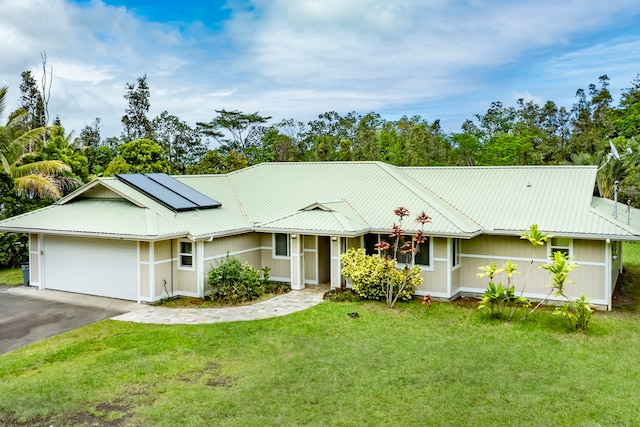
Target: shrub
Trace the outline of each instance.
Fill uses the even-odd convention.
[[[479,302],[478,309],[489,309],[492,317],[499,318],[503,318],[504,309],[507,307],[528,306],[530,303],[527,298],[515,295],[515,286],[505,287],[501,283],[495,284],[493,282],[489,282],[488,288],[483,294]]]
[[[335,288],[325,293],[323,299],[334,302],[357,302],[362,300],[361,296],[349,288]]]
[[[372,300],[385,300],[387,296],[387,284],[391,279],[395,292],[399,292],[398,300],[407,301],[412,298],[414,289],[422,284],[422,279],[419,266],[398,270],[396,261],[388,258],[384,258],[376,255],[366,255],[365,249],[361,248],[357,249],[351,248],[340,256],[343,267],[342,274],[352,282],[352,290],[362,298]],[[404,289],[400,290],[404,284]]]
[[[211,289],[211,299],[228,303],[239,303],[252,301],[263,295],[263,281],[260,271],[255,269],[246,263],[241,263],[237,258],[227,255],[223,260],[218,262],[216,267],[213,267],[208,274],[208,283]]]

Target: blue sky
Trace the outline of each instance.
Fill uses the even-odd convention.
[[[54,76],[49,110],[52,116],[59,115],[66,130],[78,132],[97,117],[102,119],[102,137],[119,135],[126,102],[124,86],[146,73],[151,90],[151,118],[166,110],[192,125],[214,118],[216,109],[235,109],[273,117],[274,122],[290,117],[307,123],[326,111],[367,113],[374,110],[389,119],[418,115],[431,122],[440,118],[444,132],[457,132],[464,120],[485,112],[492,100],[513,106],[520,97],[542,103],[549,99],[570,109],[576,90],[598,82],[599,75],[608,74],[615,102],[640,71],[640,2],[625,0],[540,0],[534,1],[488,0],[249,0],[210,1],[120,0],[0,0],[0,85],[10,85],[7,111],[17,107],[21,71],[29,69],[41,76],[40,52],[45,50]]]

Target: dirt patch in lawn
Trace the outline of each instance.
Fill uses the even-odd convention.
[[[217,362],[209,362],[205,368],[185,374],[181,375],[177,378],[180,381],[191,383],[199,382],[210,387],[230,387],[234,385],[240,377],[232,377],[221,374],[221,365]]]
[[[108,427],[118,427],[125,426],[127,422],[132,416],[131,410],[132,406],[122,401],[100,403],[86,411],[80,411],[64,414],[59,416],[51,417],[42,416],[26,418],[21,418],[17,414],[13,413],[0,417],[0,425],[7,426],[23,427],[32,426],[51,426],[62,425],[85,426]]]

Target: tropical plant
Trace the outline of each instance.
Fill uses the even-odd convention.
[[[552,293],[557,297],[563,297],[570,302],[570,298],[566,296],[564,287],[568,284],[572,283],[569,279],[569,274],[577,267],[576,263],[572,261],[566,253],[562,251],[555,251],[551,257],[552,263],[540,266],[540,268],[547,270],[551,276],[552,282],[550,285],[550,292],[524,317],[526,318],[534,312],[550,297]]]
[[[385,269],[390,269],[393,262],[393,270],[397,271],[396,267],[399,254],[405,255],[406,260],[404,268],[400,272],[400,277],[396,273],[385,276],[386,285],[384,288],[387,305],[391,308],[401,295],[407,290],[413,294],[414,289],[422,284],[422,280],[420,267],[415,264],[415,256],[427,238],[424,233],[424,228],[426,224],[431,223],[431,217],[423,211],[415,217],[415,222],[420,225],[420,229],[412,236],[410,240],[406,240],[404,236],[405,232],[402,226],[402,220],[410,215],[409,211],[403,207],[398,207],[394,210],[394,214],[399,218],[398,224],[393,224],[392,229],[389,236],[392,242],[389,243],[383,240],[376,245],[376,249],[382,253],[385,264]]]
[[[562,306],[557,308],[554,313],[561,315],[566,319],[567,323],[570,328],[584,332],[587,330],[588,325],[593,313],[593,306],[583,292],[580,297],[569,301]]]
[[[527,284],[535,258],[535,253],[537,248],[544,245],[547,241],[553,237],[552,235],[540,231],[537,224],[533,224],[519,237],[523,240],[527,240],[532,246],[532,253],[531,258],[519,297],[524,297],[524,292]],[[508,319],[511,320],[516,308],[514,305],[509,315]]]
[[[488,287],[480,299],[478,309],[489,309],[492,317],[498,318],[502,318],[505,308],[510,307],[514,310],[519,306],[527,307],[530,303],[528,299],[522,296],[515,296],[515,287],[510,283],[513,275],[519,273],[517,265],[508,260],[505,264],[502,269],[498,269],[496,264],[492,262],[488,265],[479,267],[482,272],[477,274],[478,277],[489,277],[489,282]],[[504,273],[507,277],[507,285],[504,287],[502,283],[494,284],[494,277]]]
[[[12,114],[5,125],[0,127],[0,164],[3,171],[13,179],[15,188],[19,193],[34,197],[46,196],[55,198],[59,198],[67,185],[76,183],[59,177],[62,173],[70,171],[70,167],[60,160],[43,160],[30,163],[23,163],[23,156],[28,153],[30,145],[42,141],[44,136],[51,131],[54,127],[40,127],[23,132],[24,123],[29,114],[23,110],[19,110]],[[8,88],[7,86],[0,88],[0,118],[4,111],[4,104]]]

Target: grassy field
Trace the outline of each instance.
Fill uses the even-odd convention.
[[[0,425],[111,426],[273,426],[421,426],[425,425],[460,426],[606,426],[637,425],[640,412],[640,363],[640,314],[633,310],[595,314],[587,334],[568,332],[562,318],[542,309],[525,322],[493,321],[473,306],[437,302],[428,311],[416,301],[390,310],[380,303],[323,303],[314,308],[288,316],[260,321],[222,324],[171,326],[135,324],[106,320],[0,356]],[[625,247],[625,258],[631,255],[626,279],[631,293],[636,292],[633,277],[640,277],[640,246]],[[346,316],[356,310],[358,318]]]
[[[8,286],[23,285],[23,277],[21,268],[13,268],[7,269],[0,270],[0,285],[10,285]]]
[[[190,326],[162,326],[103,321],[0,356],[0,425],[150,425],[157,426],[352,425],[391,426],[446,425],[633,425],[640,412],[640,365],[636,362],[640,349],[640,318],[634,313],[597,313],[587,334],[567,332],[561,318],[543,310],[524,322],[505,323],[490,320],[474,308],[440,302],[427,311],[417,302],[392,310],[373,303],[325,303],[304,312],[262,321]],[[345,314],[357,311],[361,317],[353,319]]]

